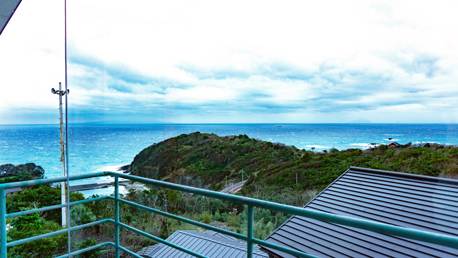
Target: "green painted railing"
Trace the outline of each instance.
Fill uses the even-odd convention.
[[[115,242],[107,242],[80,250],[71,252],[70,256],[81,254],[105,246],[114,246],[117,258],[121,250],[135,257],[142,257],[119,245],[119,228],[123,227],[134,232],[197,257],[206,257],[200,254],[176,245],[125,224],[119,220],[119,204],[122,203],[164,216],[197,226],[232,236],[247,242],[247,257],[251,258],[253,254],[253,244],[261,245],[300,257],[315,257],[315,256],[264,241],[253,237],[253,208],[258,207],[306,217],[367,230],[431,243],[454,248],[458,248],[458,238],[450,236],[394,226],[321,212],[255,199],[197,188],[113,172],[102,172],[75,176],[71,176],[69,180],[75,180],[105,176],[115,177],[115,192],[114,197],[102,197],[69,203],[71,206],[106,199],[112,199],[115,203],[115,219],[106,219],[69,228],[72,231],[104,223],[112,223],[115,227]],[[247,236],[215,227],[155,209],[124,200],[119,198],[119,178],[127,179],[166,188],[243,204],[248,206],[248,223]],[[58,205],[32,210],[6,214],[6,199],[5,190],[10,188],[23,187],[67,181],[66,177],[57,177],[59,178],[37,180],[0,184],[0,249],[1,253],[0,258],[7,258],[7,248],[13,246],[56,235],[66,233],[67,229],[7,243],[6,219],[12,217],[65,207],[67,205]],[[68,254],[59,257],[69,257]]]

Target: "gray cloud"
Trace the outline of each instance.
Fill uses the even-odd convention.
[[[88,89],[99,88],[102,86],[107,87],[107,89],[123,93],[145,92],[154,92],[163,94],[166,88],[172,86],[176,85],[176,81],[168,79],[150,76],[142,73],[126,65],[118,63],[108,63],[95,57],[74,50],[69,53],[69,63],[75,67],[75,68],[79,66],[87,72],[84,76],[80,76],[71,74],[71,79],[78,83],[78,86]]]
[[[72,67],[86,71],[82,76],[72,76],[73,83],[87,90],[94,88],[99,90],[100,94],[87,97],[86,104],[79,105],[73,112],[75,119],[93,121],[103,120],[108,121],[153,122],[169,121],[173,117],[197,116],[206,117],[223,116],[227,114],[249,113],[258,115],[297,113],[318,113],[327,114],[339,112],[355,112],[376,111],[382,108],[409,105],[423,105],[432,99],[447,97],[447,93],[430,93],[428,88],[422,88],[399,79],[391,70],[374,69],[373,67],[353,67],[327,60],[313,68],[305,68],[286,61],[268,61],[255,59],[248,68],[244,70],[230,66],[223,68],[204,68],[191,64],[176,66],[194,79],[185,84],[174,78],[159,78],[143,74],[131,68],[116,64],[108,64],[95,58],[89,58],[81,53],[77,53],[70,59]],[[424,74],[426,78],[432,80],[439,69],[435,64],[440,60],[434,56],[422,54],[408,55],[400,53],[387,58],[395,67],[399,67],[409,74]],[[247,85],[247,88],[237,88],[237,97],[224,100],[209,99],[189,101],[192,97],[185,94],[182,99],[172,98],[175,90],[186,90],[191,92],[199,86],[224,88],[230,90],[232,85]],[[292,99],[284,99],[278,90],[288,90],[290,87]]]
[[[441,59],[437,56],[432,54],[424,53],[419,53],[414,51],[408,50],[400,50],[393,53],[381,55],[383,59],[384,58],[401,68],[408,74],[421,74],[430,79],[434,77],[438,72],[441,72],[437,64]]]
[[[301,80],[305,81],[313,78],[314,71],[300,68],[289,63],[281,61],[264,61],[254,56],[250,56],[254,62],[247,68],[226,67],[222,68],[205,68],[190,64],[182,64],[176,67],[194,76],[200,80],[204,80],[213,79],[217,80],[230,79],[240,79],[245,80],[255,76],[261,76],[275,80]]]

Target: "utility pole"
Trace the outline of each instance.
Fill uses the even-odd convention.
[[[51,91],[54,95],[55,94],[59,95],[59,112],[60,118],[59,117],[60,132],[60,151],[61,171],[61,175],[62,177],[66,176],[65,155],[65,146],[63,128],[63,116],[62,101],[62,97],[68,92],[62,91],[62,86],[60,81],[59,83],[59,90],[56,91],[53,87]],[[61,186],[61,200],[62,204],[66,204],[66,183],[62,181]],[[67,217],[67,208],[65,207],[63,208],[62,209],[62,225],[64,228],[68,224]]]
[[[296,186],[298,183],[298,174],[296,172]]]
[[[247,175],[247,178],[249,178],[251,177],[246,174],[245,173],[243,169],[241,169],[240,172],[242,175],[242,181],[244,181],[244,173],[246,177]]]

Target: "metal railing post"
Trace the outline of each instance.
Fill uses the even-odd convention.
[[[115,242],[116,248],[115,253],[116,251],[115,257],[118,258],[119,258],[119,254],[120,250],[119,245],[119,204],[119,178],[117,177],[115,177]]]
[[[5,190],[3,187],[0,191],[0,228],[1,234],[0,232],[1,250],[1,258],[7,258],[7,244],[6,223],[6,197]]]
[[[248,204],[248,212],[247,217],[248,221],[247,226],[248,226],[247,233],[247,256],[248,258],[252,258],[253,256],[253,234],[254,212],[253,205]]]

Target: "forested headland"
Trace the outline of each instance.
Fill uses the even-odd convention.
[[[220,137],[214,134],[196,133],[184,134],[150,146],[139,153],[130,165],[129,172],[135,175],[216,190],[224,189],[226,176],[229,181],[240,181],[244,172],[245,177],[250,176],[242,191],[243,195],[251,195],[258,190],[275,189],[320,190],[324,188],[351,166],[355,166],[432,176],[451,177],[458,177],[458,147],[450,146],[425,144],[421,147],[409,144],[391,148],[385,145],[363,151],[359,149],[350,149],[341,151],[334,149],[317,152],[298,148],[280,143],[273,143],[251,138],[246,135]],[[296,174],[298,179],[296,184]]]

